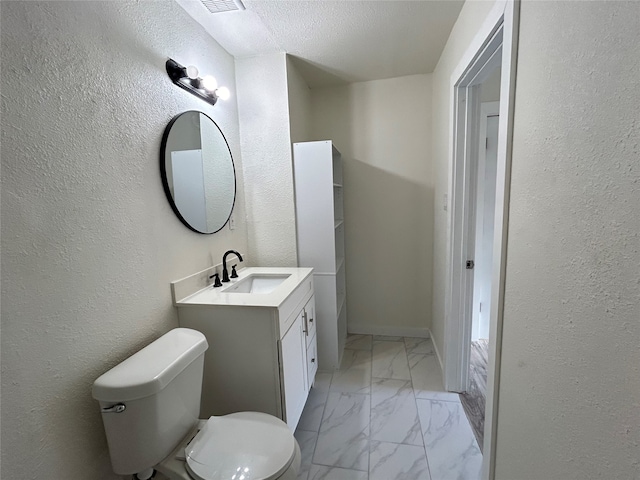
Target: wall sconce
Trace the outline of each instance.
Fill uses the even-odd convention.
[[[219,98],[226,100],[230,97],[230,92],[228,88],[224,87],[218,87],[216,79],[211,76],[206,76],[202,78],[198,76],[198,69],[194,66],[184,67],[172,59],[168,59],[166,63],[166,68],[168,75],[175,84],[214,106]]]

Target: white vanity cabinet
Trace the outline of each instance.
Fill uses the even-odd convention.
[[[317,368],[317,362],[315,356],[315,336],[310,338],[309,321],[309,313],[314,303],[313,295],[297,317],[293,325],[280,341],[281,345],[280,351],[282,371],[281,380],[284,393],[284,402],[287,423],[294,431],[305,405],[309,390],[313,382]],[[316,370],[310,367],[316,364]]]
[[[205,334],[209,345],[205,359],[200,418],[242,411],[258,411],[271,414],[284,420],[295,431],[317,369],[314,296],[312,269],[289,269],[301,272],[297,282],[289,282],[290,291],[278,296],[257,294],[206,292],[176,302],[180,326],[195,329]]]

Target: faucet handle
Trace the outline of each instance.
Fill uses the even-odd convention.
[[[222,284],[220,280],[219,275],[220,274],[216,273],[208,277],[211,278],[209,279],[214,278],[213,288],[222,286]]]
[[[238,265],[232,265],[232,271],[230,277],[231,278],[238,278],[238,275],[236,271],[236,266]]]

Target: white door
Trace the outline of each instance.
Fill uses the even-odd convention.
[[[483,107],[481,133],[487,132],[480,137],[486,139],[480,150],[478,169],[477,199],[476,203],[475,262],[474,273],[472,323],[472,341],[489,338],[489,318],[491,295],[491,283],[493,252],[496,191],[498,130],[499,118],[497,114],[499,105],[489,104]]]
[[[173,196],[174,202],[179,211],[182,216],[192,227],[201,232],[207,232],[207,226],[202,151],[198,149],[194,150],[171,151],[173,190]]]
[[[301,312],[292,326],[282,339],[281,344],[282,386],[284,393],[284,406],[285,420],[290,429],[294,432],[305,405],[308,391],[307,382],[306,337],[304,330],[303,315]]]

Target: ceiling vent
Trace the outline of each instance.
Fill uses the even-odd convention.
[[[221,13],[231,11],[245,10],[245,7],[241,0],[200,0],[205,7],[212,13]]]

